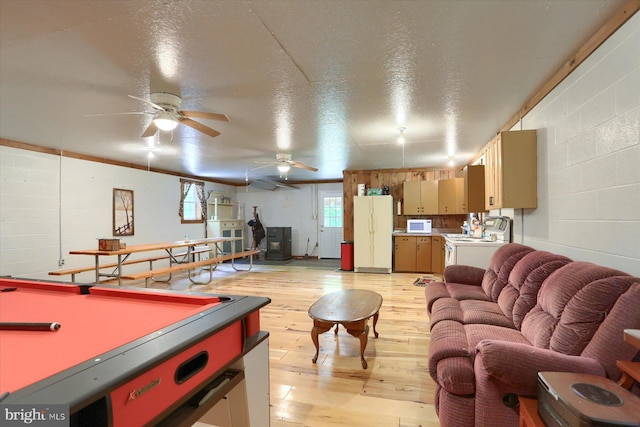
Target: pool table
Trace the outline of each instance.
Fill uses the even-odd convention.
[[[266,297],[224,296],[201,293],[124,288],[104,285],[84,285],[10,278],[0,278],[0,322],[57,322],[60,328],[48,330],[0,330],[0,406],[28,405],[65,405],[68,409],[70,426],[137,426],[161,424],[180,424],[186,419],[195,420],[193,413],[203,413],[203,396],[210,397],[212,388],[231,372],[229,368],[269,335],[260,329],[259,310],[271,301]]]

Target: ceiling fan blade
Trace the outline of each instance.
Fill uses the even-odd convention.
[[[144,137],[149,137],[154,135],[158,130],[157,126],[155,125],[153,121],[152,120],[150,124],[141,136]]]
[[[262,164],[262,166],[258,166],[254,168],[250,169],[252,170],[256,170],[268,167],[273,165],[273,163],[264,164],[267,162],[257,162],[257,161],[254,163]]]
[[[221,133],[213,129],[198,122],[192,120],[188,118],[181,118],[180,122],[192,128],[212,137],[217,137]]]
[[[291,161],[289,162],[292,167],[300,168],[315,172],[316,172],[319,170],[316,168],[305,164],[305,163],[298,161]]]
[[[159,110],[164,110],[164,108],[148,100],[131,95],[128,95],[130,98],[141,101]]]
[[[214,113],[195,111],[189,111],[181,110],[177,112],[185,117],[196,118],[208,119],[215,120],[229,122],[229,117],[224,114]]]

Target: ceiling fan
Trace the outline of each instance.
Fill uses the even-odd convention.
[[[284,174],[288,172],[292,166],[293,167],[299,168],[315,172],[319,171],[317,168],[310,166],[300,161],[296,161],[292,160],[292,155],[288,153],[281,153],[276,155],[276,161],[255,161],[255,163],[260,164],[264,164],[264,166],[260,166],[253,169],[258,169],[272,165],[276,165],[279,172]]]
[[[121,113],[115,114],[136,114],[149,115],[153,116],[152,121],[143,133],[141,137],[146,137],[153,136],[158,130],[167,131],[173,131],[179,124],[183,124],[212,137],[220,136],[220,132],[194,120],[191,118],[198,118],[215,120],[228,122],[229,118],[224,114],[195,111],[180,110],[182,101],[181,97],[173,94],[160,92],[150,94],[150,101],[129,94],[130,98],[141,101],[154,109],[154,111],[148,111]],[[92,116],[99,116],[105,114],[89,115]]]

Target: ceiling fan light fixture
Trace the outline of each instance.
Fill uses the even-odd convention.
[[[289,172],[290,168],[290,165],[286,164],[279,164],[277,167],[277,168],[281,173],[285,173]]]
[[[179,124],[177,120],[169,113],[165,111],[159,111],[154,117],[153,121],[157,128],[163,131],[171,131],[175,129]]]

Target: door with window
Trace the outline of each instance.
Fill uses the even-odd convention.
[[[341,256],[341,244],[343,237],[343,196],[341,192],[319,192],[319,215],[318,219],[319,229],[319,245],[318,258],[330,258],[339,259]]]

